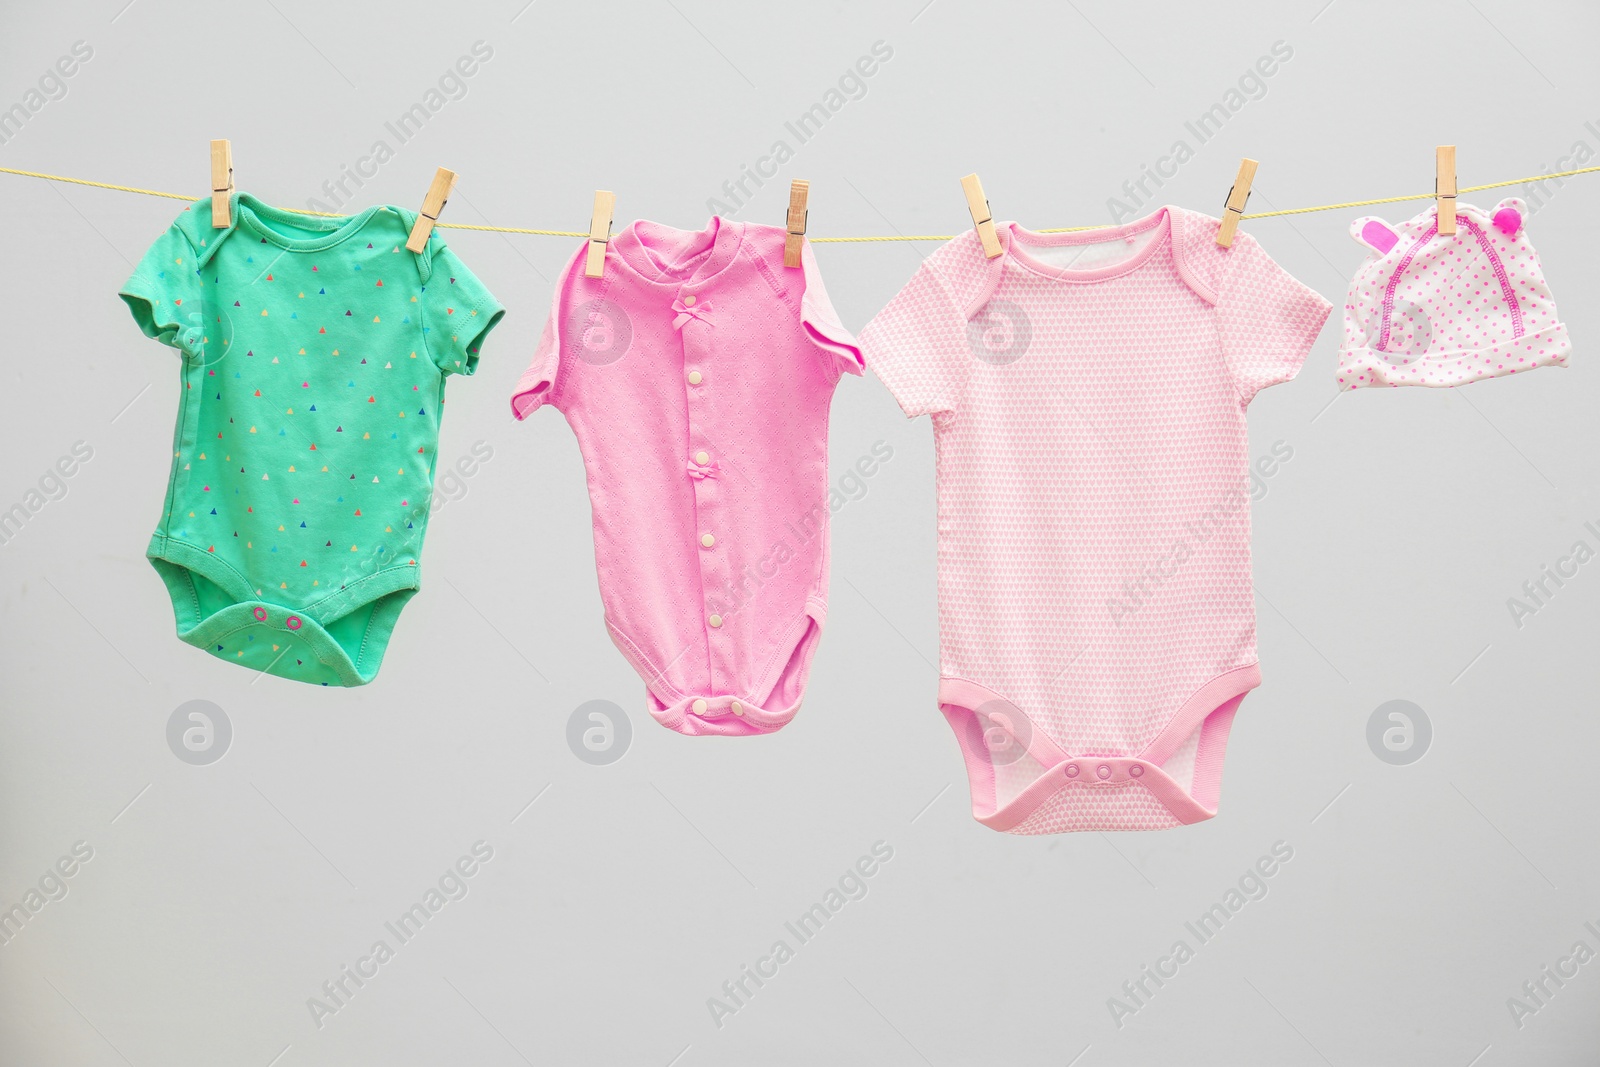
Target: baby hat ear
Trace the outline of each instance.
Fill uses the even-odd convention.
[[[1373,249],[1382,255],[1388,253],[1399,240],[1398,234],[1385,222],[1376,216],[1366,216],[1356,219],[1351,225],[1350,234],[1357,242]]]
[[[1497,204],[1491,215],[1494,226],[1508,237],[1515,237],[1520,231],[1527,216],[1526,204],[1521,198],[1507,197]]]

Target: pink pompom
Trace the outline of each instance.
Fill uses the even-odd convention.
[[[1513,208],[1507,207],[1499,210],[1493,217],[1493,224],[1509,237],[1514,237],[1520,229],[1522,222],[1521,214]]]

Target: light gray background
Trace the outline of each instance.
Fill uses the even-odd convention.
[[[1551,186],[1531,231],[1578,347],[1574,367],[1448,391],[1368,391],[1335,398],[1336,313],[1297,381],[1261,394],[1250,411],[1253,456],[1283,440],[1295,452],[1253,508],[1263,686],[1246,700],[1232,736],[1220,818],[1178,831],[1017,839],[973,822],[957,747],[937,709],[932,442],[871,376],[841,383],[830,428],[834,484],[881,439],[894,455],[834,517],[832,607],[802,714],[777,736],[727,740],[675,736],[643,714],[642,685],[604,636],[580,454],[553,412],[513,425],[505,400],[531,353],[571,239],[448,232],[447,239],[510,309],[473,379],[452,380],[442,457],[486,443],[494,456],[433,519],[421,593],[406,610],[376,684],[340,692],[254,676],[177,642],[166,592],[142,556],[165,489],[177,374],[168,351],[141,337],[114,292],[181,203],[5,175],[0,281],[9,324],[0,509],[18,501],[80,439],[94,456],[0,553],[0,907],[16,903],[80,840],[94,855],[0,952],[0,1064],[15,1065],[682,1064],[1594,1064],[1600,1028],[1600,961],[1590,962],[1519,1028],[1506,1001],[1600,925],[1595,792],[1600,562],[1591,562],[1519,630],[1506,601],[1600,522],[1595,227],[1600,175]],[[1459,143],[1463,185],[1533,174],[1600,142],[1595,8],[1577,3],[989,3],[759,5],[704,0],[368,5],[105,0],[77,5],[4,5],[0,107],[8,107],[80,39],[94,55],[0,152],[1,164],[202,195],[209,137],[233,139],[241,189],[303,207],[481,39],[494,55],[351,202],[419,205],[436,164],[462,174],[446,220],[581,230],[596,186],[618,191],[618,216],[701,226],[708,197],[783,138],[797,153],[737,217],[779,223],[791,176],[812,180],[812,235],[953,233],[968,224],[957,177],[979,170],[999,216],[1037,227],[1107,222],[1106,200],[1182,138],[1198,149],[1161,198],[1217,213],[1241,154],[1262,159],[1255,210],[1430,190],[1435,143]],[[1421,202],[1245,223],[1281,264],[1338,304],[1362,251],[1346,234],[1358,214],[1408,218]],[[319,1029],[306,1004],[479,839],[495,853],[454,900]],[[877,840],[894,858],[734,1016],[714,1026],[706,1001],[759,956]],[[933,244],[818,245],[828,290],[855,329],[898,290]],[[1416,701],[1435,727],[1425,759],[1397,768],[1368,750],[1367,717],[1388,699]],[[569,714],[597,698],[627,709],[633,748],[610,767],[580,763],[565,742]],[[168,750],[167,718],[193,698],[220,704],[235,732],[221,761],[193,767]],[[894,55],[808,144],[784,130],[881,39]],[[1185,930],[1280,840],[1294,855],[1208,945]],[[1185,131],[1279,40],[1294,54],[1207,145]],[[1107,1001],[1182,938],[1196,956],[1119,1027]]]

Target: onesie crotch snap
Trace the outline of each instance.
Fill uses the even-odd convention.
[[[1069,782],[1093,785],[1125,785],[1143,778],[1149,765],[1141,760],[1122,758],[1109,759],[1086,757],[1063,762],[1058,769],[1061,776]]]
[[[719,696],[685,697],[673,705],[652,707],[652,714],[665,725],[681,732],[696,734],[749,735],[773,732],[787,724],[798,710],[798,705],[772,712],[742,697]]]
[[[743,701],[723,697],[709,700],[705,698],[695,698],[690,705],[691,712],[696,716],[702,718],[719,717],[729,715],[742,718],[747,714]]]
[[[370,665],[366,674],[319,622],[304,611],[258,601],[232,604],[202,619],[186,618],[180,622],[179,638],[201,648],[218,658],[258,672],[267,672],[311,684],[347,686],[370,680]]]

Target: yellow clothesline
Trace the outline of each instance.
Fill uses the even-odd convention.
[[[199,198],[188,195],[0,166],[0,172],[52,181],[192,202]],[[1245,214],[1241,218],[1248,220],[1353,208],[1431,198],[1436,194],[1422,193]],[[438,228],[529,235],[578,238],[588,237],[588,232],[439,222]],[[845,237],[811,237],[811,243],[848,243],[944,241],[952,239],[954,234],[935,235],[884,235]],[[1549,180],[1600,171],[1600,165],[1459,188],[1461,194]],[[1037,231],[1044,233],[1076,232],[1104,228],[1107,224],[1051,228]],[[335,213],[287,208],[282,210],[308,215],[326,217],[346,217]]]

